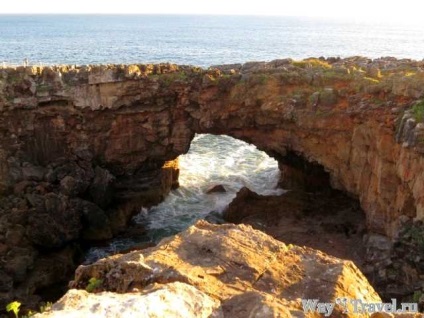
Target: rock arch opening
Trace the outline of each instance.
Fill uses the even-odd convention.
[[[159,205],[149,210],[152,215],[149,221],[150,228],[162,229],[165,220],[171,218],[170,228],[179,232],[199,218],[213,218],[210,213],[217,215],[233,200],[237,192],[243,187],[247,187],[256,192],[264,195],[281,194],[282,190],[278,188],[279,174],[278,163],[264,152],[259,150],[253,145],[225,135],[197,134],[191,142],[190,149],[187,154],[182,155],[178,158],[180,170],[179,181],[179,187],[170,193],[166,199]]]
[[[96,259],[117,251],[141,244],[154,244],[164,237],[175,234],[182,231],[199,219],[204,218],[209,221],[217,223],[225,222],[222,218],[222,212],[236,196],[237,192],[245,187],[262,195],[281,195],[284,191],[279,187],[280,173],[277,161],[251,144],[226,135],[196,134],[191,142],[189,151],[176,159],[179,167],[178,187],[169,192],[162,202],[149,208],[143,208],[134,218],[129,230],[106,246],[92,248],[88,255],[87,262],[91,262]],[[136,227],[142,230],[141,236],[139,231],[133,232]],[[138,237],[130,237],[132,232]]]

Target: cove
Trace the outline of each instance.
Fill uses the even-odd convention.
[[[281,195],[284,191],[278,188],[280,173],[277,162],[255,147],[239,140],[226,136],[217,136],[204,134],[195,136],[192,142],[188,153],[178,157],[180,170],[179,179],[179,187],[171,191],[162,203],[149,209],[144,209],[133,217],[133,228],[141,228],[139,232],[129,230],[133,237],[128,237],[128,230],[120,237],[114,240],[106,246],[93,247],[88,253],[85,262],[90,263],[101,257],[151,244],[157,244],[162,238],[179,233],[200,219],[205,218],[213,222],[225,222],[222,218],[222,212],[235,197],[238,191],[243,187],[247,187],[262,195]],[[214,186],[221,186],[225,189],[218,191],[213,191]]]
[[[1,69],[0,170],[1,215],[2,302],[17,298],[37,302],[36,291],[58,281],[67,279],[75,267],[73,245],[81,240],[103,240],[113,237],[125,229],[130,219],[143,207],[147,208],[159,204],[178,183],[178,167],[175,158],[187,152],[195,135],[206,133],[231,136],[250,143],[277,160],[281,171],[294,186],[313,184],[318,188],[326,185],[356,199],[364,212],[372,260],[369,271],[376,271],[376,284],[392,281],[402,296],[414,293],[421,270],[420,260],[410,260],[407,276],[397,255],[408,254],[409,244],[418,236],[407,233],[421,233],[424,212],[422,119],[419,115],[422,107],[423,81],[422,62],[387,58],[372,60],[361,57],[343,59],[314,59],[295,61],[290,59],[213,67],[206,70],[195,67],[166,64],[156,65],[136,65],[25,67]],[[407,282],[402,282],[402,277],[411,277]]]

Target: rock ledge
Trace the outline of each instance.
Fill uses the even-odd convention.
[[[94,314],[98,312],[116,312],[129,313],[128,302],[136,301],[143,305],[149,297],[156,297],[154,293],[175,294],[175,298],[163,296],[157,306],[146,304],[150,311],[144,315],[150,317],[176,317],[181,317],[183,308],[177,312],[166,311],[181,299],[188,309],[197,308],[198,317],[206,317],[212,315],[216,317],[315,317],[316,313],[304,313],[301,299],[317,298],[324,302],[335,302],[337,297],[360,299],[366,302],[381,302],[380,298],[363,275],[352,262],[331,257],[319,251],[304,247],[286,245],[249,226],[228,224],[222,225],[213,225],[202,220],[178,235],[162,240],[158,246],[139,251],[108,257],[88,266],[80,266],[76,272],[75,279],[71,284],[71,288],[84,289],[88,286],[90,279],[95,278],[100,282],[95,294],[75,289],[71,290],[53,307],[53,311],[42,314],[37,317],[52,317],[61,316],[61,312],[73,312],[74,316],[86,316],[87,310]],[[344,308],[336,306],[333,313],[340,317]],[[344,317],[367,317],[367,315],[348,315]],[[133,314],[141,314],[140,309],[135,308]]]

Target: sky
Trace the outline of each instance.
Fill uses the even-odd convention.
[[[263,15],[304,16],[367,18],[379,20],[413,21],[418,19],[422,20],[424,4],[419,0],[349,0],[226,0],[70,0],[1,0],[0,13],[6,14],[13,13],[104,13],[109,14],[113,13],[120,14],[130,13],[155,14],[220,14]]]

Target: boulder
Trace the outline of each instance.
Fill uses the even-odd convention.
[[[33,165],[25,163],[24,162],[24,167],[22,168],[22,172],[24,179],[29,180],[38,181],[42,181],[47,170],[43,167]]]
[[[77,182],[74,177],[69,176],[65,176],[60,182],[60,189],[62,193],[68,196],[76,196],[78,193],[78,189]]]
[[[307,205],[307,195],[300,191],[289,191],[279,196],[264,196],[256,193],[245,187],[239,190],[236,196],[223,213],[223,217],[226,221],[234,223],[248,223],[253,226],[255,222],[249,222],[257,220],[256,221],[265,225],[270,226],[269,222],[276,222],[275,218],[286,218],[290,213],[297,212],[301,212]]]
[[[39,210],[33,209],[28,219],[28,225],[26,230],[26,234],[29,240],[35,245],[41,248],[46,249],[56,248],[64,246],[67,243],[78,238],[82,226],[81,221],[81,212],[70,207],[69,201],[67,196],[59,195],[52,193],[48,193],[43,197],[39,196],[38,199],[41,197],[44,201],[44,207],[37,209]],[[36,200],[36,205],[38,206],[40,200]]]
[[[11,290],[13,286],[13,281],[12,277],[11,277],[2,270],[0,270],[0,292],[7,292]]]
[[[93,264],[79,267],[76,272],[75,278],[70,284],[71,288],[85,289],[94,277],[99,283],[98,290],[122,293],[146,292],[157,284],[168,287],[176,282],[189,284],[199,291],[218,301],[224,317],[243,318],[250,316],[257,317],[287,317],[294,316],[313,317],[316,313],[304,314],[301,299],[319,298],[323,302],[335,302],[337,297],[358,298],[365,302],[381,302],[380,298],[363,275],[352,262],[335,258],[310,248],[287,245],[249,226],[228,224],[222,225],[213,225],[201,220],[178,235],[162,240],[158,246],[125,254],[116,255],[100,260]],[[108,293],[96,294],[100,308],[110,302]],[[74,301],[74,308],[85,308],[86,298]],[[336,305],[333,314],[340,317],[344,308]],[[347,315],[344,317],[366,317],[366,315]],[[122,311],[126,311],[124,302],[119,305]]]
[[[107,206],[112,201],[113,188],[112,188],[115,177],[107,170],[97,166],[94,171],[94,179],[90,187],[89,192],[90,190],[90,195],[94,203],[103,208]]]
[[[365,226],[365,217],[357,202],[338,191],[310,192],[295,190],[290,190],[278,196],[273,195],[269,196],[260,195],[246,188],[242,188],[224,211],[222,216],[227,222],[248,224],[287,244],[306,246],[322,251],[338,258],[351,260],[362,270],[366,259],[364,253],[367,249],[363,237]]]
[[[93,203],[85,200],[79,199],[73,199],[72,201],[73,209],[81,214],[83,227],[82,238],[86,240],[104,240],[112,238],[112,232],[110,220],[104,211],[100,207]]]
[[[12,247],[4,259],[5,263],[4,268],[5,272],[10,275],[13,279],[15,283],[19,283],[25,281],[26,275],[29,270],[33,267],[35,257],[36,257],[35,253],[32,249],[28,248],[18,247]]]
[[[22,181],[16,184],[15,183],[14,189],[14,193],[18,195],[24,193],[27,188],[35,185],[35,182],[31,181],[24,180],[26,181]]]
[[[72,162],[59,165],[54,169],[50,171],[46,174],[46,178],[50,183],[54,183],[60,181],[63,190],[68,191],[70,195],[82,194],[86,191],[91,181],[94,176],[94,172],[89,163],[82,161],[76,162]]]
[[[207,194],[216,193],[225,193],[226,191],[225,187],[222,185],[217,185],[210,187],[206,192]]]
[[[49,311],[33,316],[36,318],[51,318],[58,317],[62,318],[80,317],[101,318],[124,317],[148,317],[191,318],[206,318],[211,317],[218,318],[223,317],[222,311],[219,306],[220,302],[212,298],[194,287],[184,283],[178,282],[175,282],[164,285],[157,285],[141,293],[137,292],[125,294],[121,294],[110,292],[104,292],[96,294],[90,293],[83,290],[71,290],[55,304],[52,307]]]

